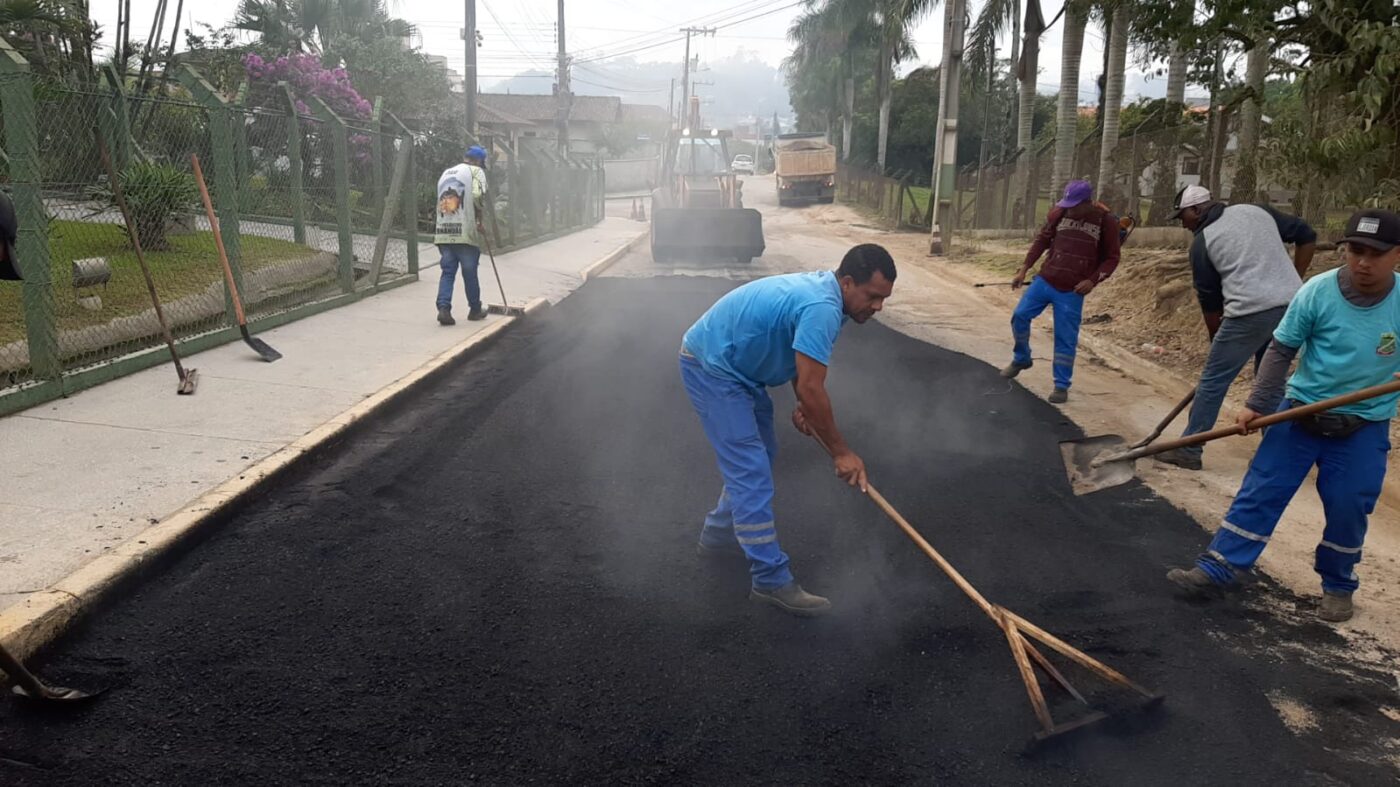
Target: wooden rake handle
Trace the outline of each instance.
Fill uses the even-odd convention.
[[[214,210],[205,178],[203,174],[198,154],[191,154],[191,161],[194,173],[216,245],[218,254],[232,302],[235,310],[235,315],[240,326],[246,325],[246,319],[241,300],[233,275],[221,234],[220,225]]]

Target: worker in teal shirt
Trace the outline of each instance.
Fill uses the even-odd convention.
[[[875,244],[861,244],[849,250],[836,271],[779,275],[746,284],[720,298],[684,335],[680,357],[681,379],[715,453],[724,483],[716,508],[706,516],[698,544],[702,555],[745,555],[751,565],[751,598],[799,616],[821,615],[831,608],[828,599],[804,591],[789,570],[789,559],[778,544],[773,511],[772,463],[776,454],[773,402],[765,389],[792,383],[799,403],[791,419],[800,432],[819,437],[832,454],[837,477],[865,490],[865,467],[837,429],[824,383],[835,340],[847,319],[863,324],[881,310],[892,290],[897,271],[889,252]]]
[[[1219,594],[1237,588],[1239,575],[1252,567],[1262,553],[1287,505],[1314,465],[1318,468],[1317,486],[1327,523],[1315,553],[1315,570],[1321,575],[1323,595],[1318,615],[1331,623],[1349,620],[1353,613],[1352,595],[1360,584],[1354,568],[1360,562],[1369,518],[1380,495],[1390,448],[1390,420],[1395,416],[1400,393],[1347,405],[1307,418],[1269,427],[1238,493],[1206,553],[1201,555],[1192,569],[1172,569],[1167,578],[1194,595]],[[1236,422],[1243,425],[1266,413],[1312,403],[1384,383],[1400,375],[1400,277],[1394,272],[1400,261],[1400,214],[1369,209],[1351,216],[1344,241],[1346,265],[1307,281],[1289,306],[1257,375],[1254,390]],[[1300,358],[1297,371],[1283,388],[1288,369],[1295,356]]]

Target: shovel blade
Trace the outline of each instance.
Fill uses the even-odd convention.
[[[15,685],[11,687],[12,694],[17,697],[33,703],[53,706],[84,703],[93,700],[105,693],[105,688],[90,692],[69,688],[40,684],[41,691],[37,694],[32,693],[21,686]]]
[[[1135,478],[1135,464],[1133,460],[1115,460],[1096,465],[1095,460],[1105,456],[1124,452],[1127,448],[1125,439],[1118,435],[1103,435],[1061,442],[1060,447],[1071,487],[1075,495],[1080,496],[1125,484]]]
[[[282,354],[273,348],[261,339],[250,335],[244,327],[243,333],[244,339],[248,346],[254,350],[265,362],[274,362],[282,358]]]
[[[488,313],[505,316],[525,316],[525,308],[513,306],[506,306],[495,304],[487,304],[486,309]]]

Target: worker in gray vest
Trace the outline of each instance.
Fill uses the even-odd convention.
[[[1176,195],[1173,218],[1195,234],[1190,252],[1193,280],[1211,343],[1184,435],[1200,434],[1213,428],[1230,387],[1249,360],[1253,357],[1256,369],[1294,295],[1299,291],[1314,254],[1316,233],[1303,219],[1282,213],[1269,206],[1250,204],[1226,205],[1213,199],[1209,191],[1201,186],[1187,186]],[[1158,460],[1190,470],[1202,469],[1203,446],[1192,446],[1156,455]],[[1294,253],[1291,258],[1284,244],[1294,244]]]

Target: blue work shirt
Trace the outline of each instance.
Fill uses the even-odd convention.
[[[834,343],[846,319],[840,285],[833,271],[775,275],[746,284],[721,297],[685,334],[682,349],[694,357],[708,373],[754,387],[777,387],[796,378],[796,351],[827,366]]]
[[[1301,348],[1299,365],[1288,386],[1288,398],[1303,403],[1312,403],[1390,381],[1395,373],[1400,372],[1400,351],[1397,347],[1397,337],[1400,333],[1400,274],[1388,296],[1380,303],[1370,307],[1359,307],[1349,302],[1341,292],[1337,269],[1310,279],[1298,293],[1273,336],[1283,345]],[[1400,394],[1392,394],[1337,408],[1333,412],[1355,415],[1370,421],[1384,421],[1394,417]]]

